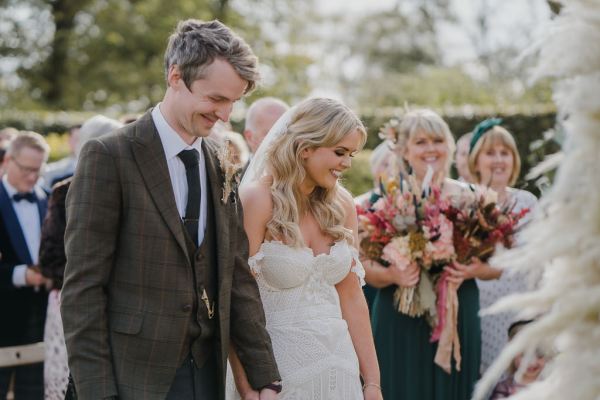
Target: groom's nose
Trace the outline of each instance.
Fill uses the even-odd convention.
[[[224,122],[228,122],[233,106],[233,103],[226,103],[222,105],[219,105],[216,111],[216,116],[217,114],[218,118]]]

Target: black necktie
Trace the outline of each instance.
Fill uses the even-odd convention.
[[[201,193],[199,167],[199,154],[197,150],[183,150],[177,155],[185,165],[188,188],[188,192],[186,208],[184,219],[184,225],[195,244],[198,245],[198,237],[199,215]]]
[[[37,197],[34,192],[29,192],[27,193],[15,193],[12,197],[15,202],[20,202],[21,200],[25,200],[31,202],[31,203],[35,203],[37,199]]]

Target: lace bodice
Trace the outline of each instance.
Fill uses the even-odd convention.
[[[294,248],[277,241],[267,241],[262,244],[258,252],[249,259],[249,264],[257,279],[268,323],[270,313],[293,309],[301,309],[308,306],[313,309],[318,306],[334,306],[339,309],[339,300],[334,286],[345,278],[350,272],[354,272],[360,280],[361,285],[364,285],[364,270],[359,260],[357,251],[345,241],[338,241],[331,248],[328,254],[315,255],[309,247]]]
[[[330,253],[315,255],[310,248],[295,248],[276,241],[267,241],[262,244],[258,252],[249,259],[249,265],[256,276],[266,317],[267,327],[283,383],[283,391],[278,398],[282,400],[359,400],[363,398],[360,381],[358,361],[346,322],[342,317],[339,299],[335,285],[343,280],[350,273],[355,273],[364,285],[364,270],[359,260],[357,251],[345,241],[336,242],[330,249]],[[233,378],[229,370],[226,399],[238,399],[233,383]]]

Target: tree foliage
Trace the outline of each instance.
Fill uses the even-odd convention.
[[[250,43],[263,63],[264,69],[271,78],[258,94],[278,95],[289,100],[294,96],[308,94],[310,87],[306,72],[313,59],[301,49],[303,39],[298,8],[310,6],[311,1],[297,5],[293,3],[271,8],[271,20],[256,11],[270,2],[247,0],[234,8],[229,0],[56,0],[5,0],[0,15],[0,29],[4,26],[0,48],[3,57],[11,57],[18,63],[17,78],[13,78],[12,86],[5,76],[1,83],[3,91],[0,102],[15,107],[28,108],[37,107],[53,109],[102,109],[113,105],[123,111],[140,111],[160,100],[164,91],[163,56],[168,37],[178,21],[192,17],[204,20],[218,18],[230,26]],[[277,46],[282,37],[273,37],[265,28],[269,24],[287,29],[289,48],[282,52]],[[289,91],[283,89],[283,82],[291,83]],[[271,7],[278,2],[272,0]]]

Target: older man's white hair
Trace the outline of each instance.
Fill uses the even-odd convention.
[[[95,139],[112,132],[122,127],[124,124],[114,119],[101,115],[97,115],[85,121],[80,128],[79,137],[79,142],[75,153],[78,155],[86,142],[90,140]]]
[[[249,108],[246,114],[244,136],[252,153],[255,153],[258,147],[268,132],[280,116],[288,110],[289,106],[281,100],[273,97],[264,97],[254,102]]]

